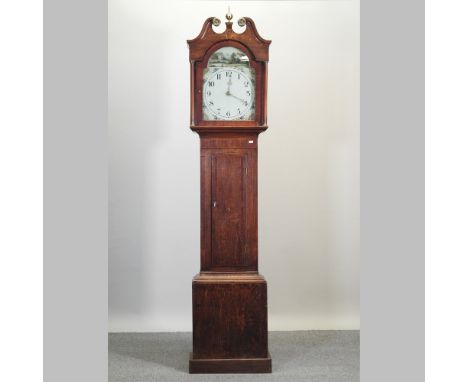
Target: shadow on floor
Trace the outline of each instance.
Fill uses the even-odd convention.
[[[180,371],[188,373],[188,362],[192,344],[191,343],[192,339],[190,333],[127,333],[123,334],[117,333],[109,334],[109,353],[113,353],[122,356],[136,359]]]

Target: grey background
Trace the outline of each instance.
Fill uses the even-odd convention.
[[[361,2],[361,123],[361,323],[361,381],[424,381],[424,1],[384,1],[366,0]]]
[[[362,246],[361,281],[361,381],[424,381],[424,256],[423,212],[424,190],[424,130],[424,2],[361,0],[361,65],[362,71],[361,122],[361,238]],[[107,255],[106,242],[107,226],[106,153],[106,68],[107,10],[105,1],[91,0],[76,2],[44,0],[44,374],[46,381],[105,381],[107,373]]]
[[[44,318],[44,381],[79,382],[103,381],[107,380],[107,20],[107,5],[106,1],[86,0],[75,1],[45,0],[44,5],[44,151],[44,239],[43,243],[44,261]]]

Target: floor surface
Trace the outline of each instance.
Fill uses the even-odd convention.
[[[271,381],[300,382],[304,381],[323,382],[359,382],[359,331],[297,331],[293,332],[269,332],[269,348],[272,358],[273,374],[218,374],[204,375],[196,374],[192,375],[188,374],[188,360],[192,340],[191,333],[115,333],[109,334],[109,382],[189,381]]]

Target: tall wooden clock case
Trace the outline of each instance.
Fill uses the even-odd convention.
[[[233,30],[232,15],[228,13],[225,31],[218,34],[212,27],[220,25],[220,20],[213,17],[206,20],[199,35],[194,39],[188,41],[191,70],[191,129],[200,135],[201,199],[201,270],[192,281],[193,325],[193,351],[190,355],[189,373],[271,373],[271,359],[268,349],[267,316],[267,282],[258,272],[257,197],[257,139],[259,134],[267,129],[267,66],[270,41],[261,38],[252,19],[245,17],[238,20],[239,27],[245,30],[237,33]]]

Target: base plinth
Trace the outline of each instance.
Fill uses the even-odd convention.
[[[270,355],[269,353],[267,358],[252,358],[230,359],[193,359],[193,353],[190,353],[189,368],[189,373],[193,374],[200,373],[272,373],[272,364]]]
[[[272,363],[268,348],[267,311],[267,287],[265,279],[257,273],[217,274],[202,273],[196,276],[193,281],[193,351],[190,356],[189,369],[191,373],[271,373]]]

